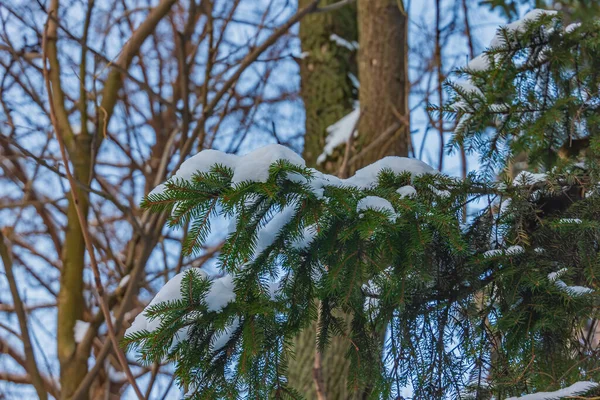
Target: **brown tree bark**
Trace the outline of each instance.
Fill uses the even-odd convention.
[[[358,0],[359,52],[359,65],[361,118],[358,129],[359,133],[356,142],[356,158],[353,164],[349,166],[352,172],[387,155],[408,156],[410,146],[408,96],[410,84],[408,80],[408,17],[400,0]],[[369,146],[376,141],[378,146]]]
[[[350,74],[357,76],[356,51],[337,44],[331,39],[331,35],[336,35],[345,40],[350,44],[357,41],[358,35],[356,20],[356,5],[349,5],[332,12],[317,13],[309,15],[301,21],[299,33],[303,57],[300,61],[301,87],[300,93],[304,103],[306,115],[306,135],[303,156],[309,166],[316,166],[316,160],[323,150],[327,133],[327,128],[352,111],[354,102],[357,98],[356,90],[353,86]],[[310,2],[306,0],[299,0],[299,6],[303,7]],[[333,0],[322,1],[322,6],[336,2]]]

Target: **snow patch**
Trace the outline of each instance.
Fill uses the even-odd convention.
[[[217,164],[227,167],[233,170],[232,185],[246,181],[257,182],[266,182],[268,179],[270,165],[280,160],[285,160],[294,165],[305,167],[305,161],[300,156],[290,149],[284,146],[276,144],[272,144],[257,149],[243,156],[239,156],[222,152],[217,150],[208,149],[200,152],[183,163],[173,177],[169,179],[171,181],[175,179],[190,180],[194,174],[210,172],[211,168]],[[150,194],[158,194],[163,192],[166,188],[166,184],[161,184],[154,189]]]
[[[521,254],[525,251],[524,250],[522,246],[514,245],[516,246],[511,246],[503,250],[504,249],[495,249],[489,250],[483,253],[483,257],[486,258],[490,258],[498,256],[507,255],[516,255]]]
[[[429,185],[429,187],[435,195],[442,198],[446,198],[450,197],[451,193],[447,190],[441,190],[432,185]]]
[[[483,92],[476,86],[475,86],[471,80],[466,80],[468,81],[463,81],[455,82],[454,85],[462,90],[466,93],[471,93],[483,96]]]
[[[538,183],[543,182],[547,180],[547,175],[543,173],[533,173],[526,171],[522,171],[515,177],[513,181],[513,185],[517,186],[532,185]]]
[[[357,171],[355,175],[343,181],[344,184],[363,189],[370,189],[377,185],[378,176],[382,170],[391,170],[394,174],[410,173],[412,177],[415,177],[427,174],[437,174],[436,170],[422,161],[416,159],[401,157],[387,156]]]
[[[467,65],[466,68],[473,72],[484,71],[488,70],[490,67],[490,62],[487,54],[485,53],[484,53],[480,55],[471,60]]]
[[[176,275],[165,284],[145,308],[144,312],[138,314],[132,324],[127,330],[125,334],[130,335],[143,330],[151,332],[157,329],[160,325],[162,319],[158,318],[151,320],[145,315],[145,310],[155,305],[163,302],[180,300],[182,298],[181,291],[181,283],[186,273],[193,273],[199,278],[207,278],[208,276],[204,271],[197,269],[190,269]],[[225,275],[225,276],[213,279],[211,287],[205,298],[208,307],[208,311],[214,311],[218,312],[230,302],[235,301],[234,285],[232,275]]]
[[[403,198],[410,197],[408,198],[416,197],[417,193],[416,189],[413,186],[407,185],[396,190],[396,193],[398,193],[402,199]]]
[[[259,256],[261,253],[274,243],[277,237],[285,225],[287,225],[295,215],[295,207],[288,205],[280,212],[273,216],[273,218],[262,228],[257,232],[257,242],[255,252],[255,257]]]
[[[582,222],[582,220],[577,218],[564,218],[559,220],[559,223],[564,224],[581,224]]]
[[[509,32],[514,33],[520,33],[524,32],[528,24],[533,22],[545,15],[555,15],[558,13],[552,10],[534,9],[526,14],[520,19],[505,26],[504,29]],[[486,71],[490,69],[491,65],[489,57],[490,57],[486,52],[469,61],[466,67],[469,71],[474,72]],[[502,33],[503,31],[499,29],[490,43],[489,48],[498,47],[504,44],[504,37]],[[570,24],[564,31],[570,32],[577,28],[576,24]]]
[[[392,214],[387,218],[393,223],[396,219],[396,214],[395,210],[392,205],[389,201],[383,198],[376,196],[367,196],[360,200],[357,205],[356,211],[359,213],[365,210],[386,211]]]
[[[118,288],[125,287],[128,283],[130,279],[130,275],[127,275],[123,277],[119,283]]]
[[[555,272],[548,274],[548,277],[549,281],[553,282],[555,281],[560,277],[565,274],[568,270],[567,268],[563,268]]]
[[[489,250],[483,253],[483,257],[485,258],[489,258],[503,255],[504,251],[501,249],[491,249],[493,250]]]
[[[316,236],[318,232],[317,233],[317,228],[314,224],[304,228],[303,231],[302,236],[292,242],[292,247],[299,250],[303,250],[309,247],[312,242]]]
[[[506,25],[505,29],[510,32],[516,33],[520,33],[525,31],[527,24],[534,22],[544,16],[549,16],[556,15],[558,11],[550,10],[538,9],[534,9],[526,14],[521,19]],[[490,44],[490,47],[496,47],[502,45],[504,41],[504,38],[499,30]]]
[[[354,110],[326,129],[327,133],[326,142],[323,152],[317,159],[317,164],[320,165],[331,155],[336,148],[342,144],[347,143],[354,132],[360,115],[360,108],[358,107],[354,109]]]
[[[113,382],[118,383],[127,381],[127,375],[123,372],[116,370],[108,361],[104,364],[106,365],[107,374],[109,378],[110,381]]]
[[[351,51],[358,50],[359,46],[358,42],[354,41],[351,42],[341,37],[336,34],[332,34],[329,39],[338,45],[338,46],[343,47]]]
[[[303,158],[287,147],[276,144],[272,144],[259,148],[244,156],[239,157],[232,180],[233,185],[244,181],[261,182],[267,182],[269,175],[269,167],[274,163],[280,160],[285,160],[294,165],[305,167],[305,162]]]
[[[522,246],[514,245],[516,246],[511,246],[506,249],[505,252],[506,255],[514,255],[521,254],[525,251],[524,250]]]
[[[543,400],[560,399],[564,397],[575,396],[586,392],[597,387],[598,387],[598,383],[593,382],[589,381],[581,381],[577,382],[570,386],[553,392],[541,392],[527,395],[519,397],[511,397],[506,400]]]
[[[90,324],[91,323],[80,320],[76,320],[73,330],[74,330],[74,339],[76,343],[81,343],[83,340],[90,326]]]
[[[577,29],[581,26],[581,23],[579,22],[575,22],[577,23],[573,23],[569,24],[565,29],[566,34],[567,33],[571,33]]]
[[[214,165],[219,164],[234,170],[232,184],[248,181],[255,182],[266,182],[268,178],[270,165],[279,160],[285,160],[294,165],[305,168],[305,161],[297,154],[291,150],[281,145],[267,145],[243,156],[228,154],[215,150],[204,150],[184,162],[180,168],[170,180],[177,179],[190,180],[195,173],[208,173]],[[290,173],[287,177],[290,181],[308,185],[317,198],[322,198],[326,186],[340,187],[345,186],[353,186],[360,189],[370,189],[377,185],[379,173],[384,170],[389,170],[394,174],[410,173],[413,178],[426,174],[438,174],[436,170],[422,161],[415,159],[403,157],[387,156],[357,171],[354,176],[347,179],[342,179],[311,169],[312,178],[308,178],[296,173]],[[160,184],[150,194],[162,193],[166,188],[166,184]],[[352,127],[345,133],[350,134]],[[358,108],[355,115],[358,119]],[[346,123],[346,127],[354,125]]]
[[[563,268],[555,272],[550,273],[547,277],[550,282],[554,282],[557,287],[574,297],[581,296],[587,294],[593,293],[594,291],[593,289],[581,286],[569,286],[563,281],[559,279],[564,274],[569,270],[567,268]]]

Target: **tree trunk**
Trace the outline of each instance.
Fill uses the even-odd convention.
[[[88,358],[80,355],[76,350],[77,346],[73,330],[77,320],[82,320],[85,306],[84,291],[85,244],[73,197],[69,192],[68,197],[67,223],[62,258],[61,284],[58,299],[57,342],[60,367],[61,398],[66,399],[71,397],[88,371]],[[91,167],[91,142],[89,136],[77,135],[75,141],[78,155],[72,159],[74,175],[79,182],[89,183]],[[87,218],[89,208],[88,193],[78,188],[78,197],[83,215]]]
[[[354,165],[349,165],[351,172],[389,155],[408,156],[410,146],[408,97],[409,89],[407,56],[408,52],[408,18],[399,0],[358,0],[358,19],[360,48],[359,53],[360,100],[361,114],[358,130],[359,134],[355,142],[357,158]],[[376,146],[368,146],[375,142]]]
[[[354,8],[346,7],[336,12],[312,15],[301,22],[300,31],[303,52],[308,52],[308,56],[301,61],[302,94],[306,110],[306,131],[304,156],[309,166],[315,166],[317,157],[323,152],[327,128],[351,111],[353,100],[351,83],[347,75],[353,71],[352,59],[339,59],[339,54],[331,50],[330,34],[334,33],[347,40],[352,42],[353,27],[358,27],[360,48],[359,67],[361,116],[358,128],[359,134],[353,146],[350,158],[354,161],[347,167],[350,173],[387,155],[407,156],[410,143],[408,124],[408,94],[409,90],[407,56],[407,16],[395,0],[358,0],[358,25],[355,18],[356,14]],[[364,388],[348,388],[347,379],[350,363],[346,357],[350,344],[346,338],[333,337],[325,353],[321,355],[320,371],[315,370],[315,355],[316,323],[296,337],[294,343],[295,359],[290,362],[288,376],[290,385],[309,399],[318,398],[316,388],[316,377],[320,378],[322,386],[321,398],[331,400],[361,398],[365,395]],[[325,172],[337,174],[344,148],[340,148],[324,165]],[[346,316],[349,325],[352,316]]]
[[[299,33],[303,55],[300,65],[301,83],[301,96],[304,103],[306,115],[306,131],[304,152],[303,156],[309,166],[316,166],[316,160],[323,151],[326,135],[326,128],[334,123],[352,111],[354,102],[357,98],[357,92],[352,83],[351,74],[357,76],[356,50],[349,49],[331,39],[331,35],[336,35],[351,44],[357,40],[356,6],[346,6],[333,12],[319,13],[307,15],[300,23],[300,29]],[[300,9],[311,2],[307,0],[298,0]],[[336,2],[333,0],[321,1],[323,5]]]

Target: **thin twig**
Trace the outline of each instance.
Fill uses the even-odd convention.
[[[356,2],[356,0],[342,0],[338,2],[333,4],[321,7],[318,8],[311,13],[321,13],[334,11],[352,3]]]

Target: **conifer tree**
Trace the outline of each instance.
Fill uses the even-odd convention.
[[[600,26],[594,22],[564,26],[560,14],[535,10],[522,20],[501,28],[488,50],[460,71],[464,80],[447,82],[454,101],[438,109],[459,121],[452,143],[481,154],[482,170],[460,181],[443,175],[416,159],[386,157],[342,180],[306,167],[303,159],[284,147],[270,146],[241,157],[205,150],[184,163],[178,173],[144,199],[144,206],[156,212],[168,212],[171,227],[191,226],[182,249],[187,255],[199,251],[218,215],[233,221],[217,264],[224,275],[210,278],[203,270],[186,270],[171,280],[133,323],[124,344],[137,349],[142,362],[172,361],[178,382],[189,398],[300,398],[300,394],[287,383],[286,370],[292,357],[289,340],[310,324],[318,320],[317,346],[324,350],[333,336],[345,338],[351,366],[349,388],[371,387],[372,398],[397,398],[405,386],[412,386],[412,398],[505,398],[543,391],[537,398],[554,398],[597,393],[600,376],[599,346],[590,334],[598,316],[598,290],[600,271],[600,199],[598,194],[600,47]],[[527,151],[533,171],[498,182],[495,177],[514,153]],[[479,211],[466,221],[461,219],[464,204],[478,204]],[[349,329],[336,317],[338,310],[353,316]],[[383,358],[378,348],[380,330],[387,330]]]

